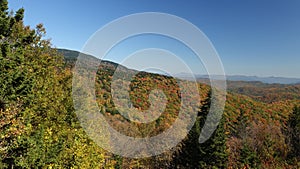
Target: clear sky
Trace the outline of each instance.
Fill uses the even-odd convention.
[[[194,0],[181,1],[177,0],[118,0],[91,0],[85,1],[75,0],[9,0],[9,4],[10,8],[15,10],[21,7],[25,7],[25,24],[33,26],[39,23],[43,23],[46,28],[48,37],[52,39],[53,45],[59,48],[63,48],[72,49],[80,51],[85,43],[92,34],[100,28],[113,20],[126,15],[141,12],[161,12],[173,14],[188,20],[202,30],[212,42],[219,54],[224,66],[226,74],[233,75],[281,76],[286,77],[296,77],[300,78],[300,0],[294,0],[228,0],[224,1],[216,0],[206,0],[208,1]],[[111,57],[113,61],[118,61],[118,58]]]

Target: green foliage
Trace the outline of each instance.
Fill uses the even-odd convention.
[[[202,162],[201,155],[201,148],[202,148],[199,142],[200,130],[201,129],[200,124],[200,118],[197,118],[197,120],[189,133],[185,140],[181,141],[184,143],[182,143],[183,147],[179,147],[181,148],[179,150],[174,152],[174,156],[175,156],[171,164],[178,168],[199,168],[200,164],[201,160]]]
[[[71,94],[71,70],[67,68],[63,67],[63,58],[51,46],[50,42],[44,39],[45,33],[45,29],[41,24],[37,25],[35,29],[23,25],[24,9],[20,9],[14,14],[8,14],[7,1],[1,1],[0,4],[0,71],[0,98],[1,102],[0,115],[0,168],[92,168],[109,167],[114,161],[110,160],[105,161],[106,156],[106,152],[89,140],[81,128],[74,113]]]
[[[241,150],[240,155],[240,159],[239,157],[240,161],[239,162],[241,163],[241,167],[248,166],[246,167],[255,168],[260,168],[260,163],[261,163],[259,159],[258,154],[249,147],[249,144],[248,146],[246,142],[242,147]]]
[[[206,167],[213,168],[226,168],[227,166],[227,157],[228,155],[226,149],[226,142],[224,126],[224,119],[222,119],[218,126],[218,127],[211,137],[205,142],[201,144],[200,151],[200,159],[199,164],[200,168]]]
[[[300,160],[300,106],[295,106],[292,113],[290,114],[288,122],[288,141],[290,145],[291,149],[289,153],[289,158],[295,158],[299,160]]]
[[[0,164],[0,168],[181,168],[291,168],[299,162],[300,115],[299,106],[290,111],[292,106],[299,103],[299,85],[269,85],[259,84],[259,86],[248,85],[241,87],[237,83],[230,90],[244,95],[228,93],[224,115],[212,137],[203,144],[199,144],[198,140],[210,106],[210,87],[199,83],[199,88],[201,99],[201,110],[195,124],[185,140],[180,143],[170,151],[157,156],[141,159],[130,159],[110,154],[97,146],[87,135],[81,127],[74,112],[71,92],[72,68],[78,53],[72,51],[60,50],[61,53],[71,55],[65,59],[51,46],[49,41],[44,39],[46,31],[41,23],[33,29],[23,24],[24,10],[23,8],[9,14],[7,0],[0,0],[0,7]],[[113,102],[111,92],[111,80],[118,65],[111,62],[103,61],[100,65],[95,84],[97,101],[101,112],[113,128],[126,135],[138,137],[149,137],[157,135],[171,127],[177,116],[180,109],[180,91],[176,79],[170,77],[142,72],[138,73],[129,84],[130,88],[129,94],[132,102],[130,106],[140,110],[147,110],[150,105],[148,99],[150,92],[154,89],[161,89],[166,96],[167,102],[166,108],[159,118],[149,124],[143,124],[131,122],[120,115]],[[121,66],[121,76],[125,78],[136,72]],[[291,164],[286,164],[287,154]],[[283,129],[288,129],[284,136]],[[125,94],[119,93],[121,97]],[[288,144],[284,143],[286,138]]]
[[[208,113],[211,105],[211,99],[209,91],[208,97],[204,100],[202,104],[201,111],[199,112],[199,116],[196,121],[193,127],[189,133],[187,137],[183,142],[183,146],[179,153],[176,153],[176,157],[174,161],[175,165],[180,168],[226,168],[228,159],[227,160],[226,140],[224,126],[225,119],[223,117],[217,128],[212,135],[208,140],[201,144],[199,142],[199,138],[202,127],[203,128]]]

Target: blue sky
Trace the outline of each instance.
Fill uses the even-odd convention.
[[[140,12],[163,12],[179,16],[187,20],[195,25],[204,32],[214,45],[219,54],[224,66],[226,74],[233,75],[279,76],[288,77],[300,77],[300,1],[296,0],[291,0],[287,1],[281,0],[229,0],[225,1],[211,0],[204,1],[198,0],[183,1],[165,0],[151,0],[153,1],[139,0],[118,1],[112,0],[91,0],[87,1],[55,0],[48,1],[42,0],[10,0],[9,3],[10,8],[15,10],[21,7],[25,7],[25,24],[33,26],[39,23],[43,23],[46,28],[48,37],[52,39],[53,45],[59,48],[64,48],[77,50],[81,50],[84,44],[93,33],[106,24],[117,18],[127,15]],[[111,60],[116,61],[121,60],[112,54]],[[203,73],[200,67],[198,73]],[[146,39],[141,39],[142,43]]]

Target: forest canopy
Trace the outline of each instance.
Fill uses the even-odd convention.
[[[74,112],[72,96],[72,71],[76,58],[76,53],[67,50],[63,53],[54,48],[49,40],[45,39],[46,31],[42,23],[33,28],[24,24],[24,15],[25,9],[22,8],[14,12],[9,11],[7,0],[0,0],[0,168],[300,168],[299,142],[300,134],[300,119],[299,102],[300,94],[294,91],[298,91],[298,85],[283,88],[273,87],[269,90],[274,92],[264,92],[256,86],[240,87],[228,94],[224,114],[218,127],[209,140],[202,144],[198,142],[199,135],[209,110],[211,89],[209,85],[198,83],[199,93],[201,100],[197,120],[185,139],[170,151],[153,157],[137,159],[126,158],[111,153],[101,148],[90,139],[82,128]],[[134,106],[142,110],[149,108],[148,98],[149,92],[154,88],[162,89],[167,97],[168,103],[162,116],[152,123],[147,125],[131,122],[122,117],[114,106],[111,94],[111,80],[117,64],[109,62],[104,62],[99,67],[95,83],[97,102],[100,109],[99,113],[103,113],[111,125],[120,132],[129,136],[137,136],[142,137],[155,135],[171,127],[177,116],[180,103],[178,87],[174,78],[161,75],[142,72],[138,73],[131,83],[130,96]],[[132,70],[124,68],[125,74]]]

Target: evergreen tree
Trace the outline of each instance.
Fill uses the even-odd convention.
[[[216,129],[208,140],[203,143],[199,146],[200,151],[199,160],[198,162],[199,168],[226,168],[227,159],[226,144],[226,140],[224,127],[225,119],[226,118],[222,117]],[[212,105],[211,99],[213,99],[211,95],[212,90],[210,90],[208,95],[208,99],[203,103],[204,107],[203,107],[200,115],[202,115],[200,119],[199,125],[202,129],[205,123],[209,123],[206,119],[209,112]],[[215,126],[215,124],[209,124],[207,125]]]
[[[199,160],[201,160],[201,147],[199,142],[200,130],[200,125],[199,123],[200,119],[198,116],[197,119],[194,125],[185,139],[185,140],[182,141],[182,147],[180,147],[180,149],[175,152],[173,161],[171,163],[171,168],[199,168]]]
[[[292,113],[290,114],[288,122],[288,140],[290,144],[291,149],[289,154],[290,158],[295,158],[299,160],[300,160],[300,106],[295,106]]]
[[[201,144],[199,142],[199,138],[201,130],[203,127],[206,120],[207,115],[210,109],[211,101],[211,92],[209,92],[208,97],[202,103],[201,111],[198,114],[197,120],[189,133],[187,137],[183,142],[183,146],[180,152],[175,155],[174,165],[180,168],[182,167],[189,168],[226,168],[227,158],[225,133],[224,128],[224,118],[222,118],[217,128],[209,139],[205,142]]]
[[[0,0],[0,97],[0,168],[70,168],[74,167],[85,168],[99,168],[111,165],[109,161],[104,164],[105,156],[105,152],[89,139],[81,127],[74,113],[71,94],[71,70],[63,68],[63,57],[56,52],[52,47],[50,42],[44,39],[46,31],[42,24],[37,25],[35,29],[31,29],[30,27],[23,24],[24,11],[23,7],[14,13],[9,14],[8,9],[8,4],[6,0]]]
[[[228,155],[226,151],[226,140],[224,126],[224,118],[222,118],[217,128],[209,139],[205,142],[201,144],[200,145],[200,155],[199,164],[200,168],[206,168],[204,167],[215,168],[226,168],[227,160]]]

